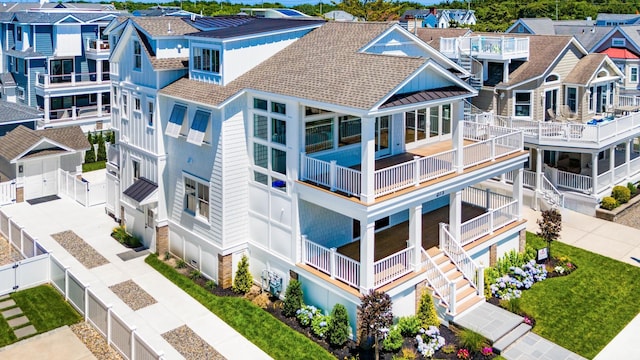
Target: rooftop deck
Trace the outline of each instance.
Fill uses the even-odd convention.
[[[448,57],[458,59],[462,56],[472,56],[478,59],[495,60],[505,60],[529,57],[529,37],[491,36],[462,36],[464,37],[446,38],[441,38],[440,45],[440,51]]]

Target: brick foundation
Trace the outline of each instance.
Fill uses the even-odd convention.
[[[218,254],[218,285],[225,289],[231,288],[233,284],[232,271],[233,271],[232,260],[232,253],[224,256]]]
[[[497,260],[497,244],[494,244],[489,247],[489,258],[490,264],[488,265],[492,267],[496,264]]]
[[[169,251],[169,229],[168,224],[164,226],[156,226],[156,251],[159,255],[163,255]]]
[[[22,187],[17,187],[16,190],[16,202],[19,203],[24,202],[24,188]]]
[[[124,206],[121,206],[120,209],[120,222],[119,220],[120,226],[125,226],[125,211]]]
[[[526,230],[521,230],[519,234],[519,251],[520,253],[524,253],[526,249]]]
[[[290,278],[292,279],[299,280],[298,275],[299,274],[292,270],[290,270],[289,273]]]

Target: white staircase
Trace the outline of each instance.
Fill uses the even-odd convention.
[[[482,64],[480,63],[469,55],[460,52],[458,63],[460,66],[473,75],[468,79],[468,83],[475,89],[479,91],[483,84],[483,78],[482,80],[483,73],[482,68]]]
[[[455,298],[454,313],[448,315],[456,316],[471,308],[484,302],[484,297],[479,295],[477,289],[471,285],[471,281],[467,280],[445,253],[436,247],[427,250],[428,256],[432,259],[442,274],[444,274],[449,282],[455,284]],[[451,309],[450,305],[451,299],[440,299],[443,305]],[[479,291],[482,295],[483,290]]]

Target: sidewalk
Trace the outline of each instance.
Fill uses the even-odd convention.
[[[128,250],[111,238],[110,233],[113,227],[117,226],[113,219],[107,216],[103,206],[97,206],[86,208],[71,200],[64,198],[32,206],[25,202],[3,207],[3,211],[37,238],[40,243],[77,274],[82,282],[90,284],[91,289],[113,306],[114,310],[128,323],[137,327],[138,332],[155,349],[164,352],[166,359],[180,359],[184,358],[160,335],[176,328],[186,325],[227,359],[266,359],[270,357],[196,301],[145,263],[143,256],[123,262],[117,255]],[[67,230],[72,230],[99,253],[107,259],[110,263],[89,270],[82,265],[54,240],[50,235]],[[158,302],[134,311],[112,292],[108,287],[131,279]]]
[[[582,214],[571,210],[562,209],[562,229],[559,241],[633,265],[640,267],[640,230]],[[595,357],[596,360],[633,359],[640,360],[640,352],[630,350],[635,349],[640,339],[640,313]],[[527,207],[523,207],[523,218],[527,218],[526,230],[535,233],[539,230],[536,220],[542,217],[540,212]]]

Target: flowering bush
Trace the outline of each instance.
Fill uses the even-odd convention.
[[[322,315],[319,309],[314,306],[310,305],[304,305],[302,308],[296,311],[296,317],[302,326],[311,326],[314,317]]]
[[[491,347],[483,347],[481,351],[481,354],[486,357],[493,355],[493,348]]]
[[[507,300],[514,298],[519,298],[521,295],[521,290],[530,288],[534,283],[546,279],[547,275],[547,271],[543,265],[536,264],[535,260],[531,260],[520,267],[511,266],[509,273],[506,274],[497,278],[495,283],[491,284],[490,287],[492,295],[500,299]]]
[[[416,335],[416,338],[418,350],[424,357],[429,357],[433,356],[435,352],[445,345],[445,339],[441,336],[438,328],[434,326],[430,326],[427,330],[421,328],[418,335]]]
[[[523,318],[523,322],[524,324],[532,326],[533,325],[533,321],[528,317],[526,316]]]
[[[457,358],[462,360],[466,360],[470,359],[470,354],[468,350],[466,349],[459,349],[457,353]]]
[[[575,264],[573,264],[569,258],[565,256],[556,259],[558,264],[554,267],[554,271],[559,274],[563,275],[567,275],[574,271],[576,268]]]
[[[325,338],[328,332],[329,328],[330,316],[326,315],[322,315],[318,310],[318,313],[312,318],[311,323],[311,327],[314,334],[320,338]]]

